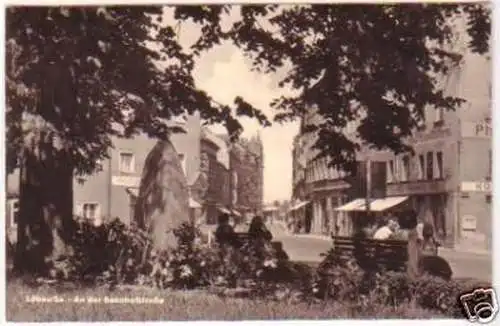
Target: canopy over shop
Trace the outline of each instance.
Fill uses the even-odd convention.
[[[356,230],[367,225],[376,223],[382,219],[388,218],[392,215],[397,216],[408,212],[410,208],[407,204],[409,203],[407,196],[399,196],[395,197],[390,197],[373,199],[369,201],[369,205],[367,205],[367,200],[363,198],[356,199],[336,208],[335,211],[342,212],[348,212],[351,220],[350,233],[356,232]]]

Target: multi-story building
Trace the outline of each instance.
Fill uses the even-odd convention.
[[[208,130],[209,129],[203,128],[201,138],[201,159],[200,174],[195,184],[193,184],[193,193],[197,193],[196,198],[205,206],[203,212],[205,224],[212,225],[216,224],[218,215],[222,212],[229,213],[231,189],[229,163],[225,141]]]
[[[428,108],[425,113],[425,122],[410,141],[416,155],[404,154],[396,156],[391,153],[371,153],[370,157],[387,161],[387,196],[408,196],[411,204],[418,213],[420,220],[430,222],[444,245],[450,247],[459,247],[465,250],[491,250],[491,174],[492,170],[491,143],[492,130],[490,114],[491,63],[488,57],[464,51],[462,59],[452,66],[450,73],[443,80],[443,89],[446,95],[463,98],[466,102],[454,111],[445,111],[441,109]]]
[[[263,171],[264,167],[263,162],[263,146],[260,136],[255,136],[249,139],[242,138],[237,141],[232,143],[226,138],[229,148],[229,157],[231,174],[230,179],[232,185],[231,204],[231,210],[237,215],[248,218],[252,215],[257,214],[262,212],[263,198],[263,188],[264,178]]]
[[[301,130],[294,140],[293,157],[293,173],[292,200],[295,204],[291,209],[297,224],[297,228],[306,232],[329,234],[335,229],[334,225],[347,225],[343,221],[348,218],[346,213],[333,210],[348,201],[351,186],[347,179],[348,175],[342,171],[330,167],[327,157],[317,158],[318,150],[313,148],[318,136],[316,132],[304,132],[307,126],[321,124],[321,117],[317,114],[315,109],[310,109],[301,121]],[[341,228],[340,234],[348,231]],[[352,133],[349,128],[346,133]]]
[[[454,111],[446,111],[441,108],[426,108],[424,122],[408,141],[414,147],[414,155],[408,153],[395,156],[392,152],[386,151],[376,152],[364,150],[357,154],[359,161],[371,160],[377,162],[386,162],[386,183],[385,192],[387,197],[407,198],[405,205],[412,207],[418,214],[419,220],[430,222],[444,246],[474,250],[491,250],[491,200],[491,175],[492,169],[491,142],[492,130],[490,113],[491,93],[491,63],[488,55],[473,54],[464,46],[461,50],[462,56],[459,62],[450,62],[450,70],[442,79],[440,87],[446,95],[461,98],[466,102]],[[336,172],[327,170],[323,161],[311,158],[315,155],[308,142],[312,142],[313,136],[299,135],[294,150],[294,196],[312,202],[312,232],[320,232],[328,228],[324,216],[333,216],[328,211],[330,204],[338,206],[343,200],[343,194],[349,193],[343,185],[342,178],[335,178]],[[299,196],[302,181],[300,177],[300,148],[306,152],[305,196]],[[329,203],[322,188],[324,184],[330,187],[326,193],[331,198]],[[337,192],[331,192],[335,186],[343,190]],[[457,40],[459,44],[467,44],[465,40]]]
[[[202,128],[199,113],[171,122],[183,128],[187,132],[173,134],[170,139],[178,154],[190,192],[190,203],[192,218],[204,224],[215,224],[220,211],[229,212],[228,208],[232,206],[233,185],[230,168],[229,149],[224,138],[216,136],[207,129]],[[129,139],[113,138],[113,147],[110,151],[109,158],[101,162],[102,170],[84,178],[75,178],[73,195],[75,214],[93,219],[99,224],[107,218],[119,217],[126,223],[130,223],[133,217],[135,204],[146,158],[157,141],[144,135],[139,135]],[[8,175],[6,181],[7,185],[6,226],[9,238],[15,241],[18,209],[18,199],[19,170],[15,170],[12,174]],[[256,172],[251,176],[260,175],[258,182],[262,183],[262,165],[257,165]],[[262,201],[262,186],[252,199],[256,202]],[[261,164],[262,152],[258,160],[253,160]],[[244,162],[241,166],[248,167]]]

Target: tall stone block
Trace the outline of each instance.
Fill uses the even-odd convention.
[[[190,221],[189,202],[189,193],[187,183],[177,151],[169,141],[159,141],[154,147],[147,157],[145,163],[140,185],[139,194],[136,206],[134,219],[140,228],[147,230],[152,236],[154,247],[158,249],[167,249],[175,247],[176,241],[173,231],[183,223]]]

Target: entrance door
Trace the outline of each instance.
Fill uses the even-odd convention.
[[[305,214],[305,233],[311,233],[313,214],[312,209],[312,205],[310,203],[306,205]]]

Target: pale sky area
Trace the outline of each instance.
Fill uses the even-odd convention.
[[[201,56],[196,62],[194,77],[198,87],[206,91],[217,103],[232,105],[236,96],[240,96],[260,110],[272,121],[274,114],[269,105],[273,99],[279,97],[283,91],[277,88],[277,82],[280,78],[276,75],[268,75],[251,71],[251,65],[240,50],[231,44],[223,44]],[[290,199],[292,184],[292,151],[293,138],[297,134],[299,125],[298,121],[282,125],[275,123],[270,127],[262,128],[256,121],[245,118],[239,120],[244,128],[243,137],[249,137],[256,134],[260,131],[264,149],[264,202],[270,202],[280,200]],[[184,22],[180,28],[180,43],[184,46],[191,45],[198,35],[197,29],[190,24]],[[224,128],[214,126],[210,128],[217,132],[225,132]]]

